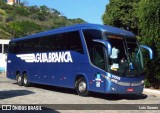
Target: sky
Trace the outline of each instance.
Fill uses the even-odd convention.
[[[103,24],[102,19],[102,15],[104,14],[106,5],[109,3],[109,0],[21,0],[21,2],[25,1],[26,3],[26,5],[31,6],[35,5],[40,6],[45,5],[50,8],[53,8],[59,11],[64,16],[65,16],[70,19],[79,18],[80,18],[86,21],[86,22],[98,24]]]

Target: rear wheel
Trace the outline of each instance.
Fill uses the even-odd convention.
[[[87,96],[88,95],[87,84],[87,83],[84,77],[80,77],[76,82],[76,90],[78,95],[81,96]]]
[[[30,82],[28,81],[28,77],[26,73],[23,75],[23,83],[25,87],[26,87],[30,86]]]
[[[16,80],[18,85],[21,86],[23,85],[23,79],[21,75],[20,74],[19,72],[16,76]]]

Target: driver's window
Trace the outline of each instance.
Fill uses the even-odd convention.
[[[89,53],[90,53],[91,61],[94,65],[104,70],[105,68],[105,59],[104,50],[104,46],[102,44],[98,43],[94,43],[92,48],[90,48]]]
[[[86,29],[84,30],[83,31],[84,37],[86,42],[89,53],[89,56],[92,63],[93,64],[98,67],[104,70],[105,70],[105,62],[104,57],[105,59],[104,55],[105,56],[104,50],[105,46],[104,48],[103,44],[96,42],[93,41],[93,39],[104,39],[101,37],[103,37],[102,33],[103,34],[101,30],[90,29]]]

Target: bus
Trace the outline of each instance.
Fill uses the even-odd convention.
[[[83,96],[87,96],[89,92],[96,92],[110,94],[140,94],[143,92],[144,84],[144,70],[143,55],[141,49],[143,48],[148,50],[151,60],[153,56],[151,48],[147,46],[143,45],[139,45],[135,35],[131,32],[114,27],[103,25],[91,24],[88,23],[84,24],[78,24],[59,28],[42,32],[28,36],[20,38],[12,39],[9,43],[9,47],[7,65],[7,77],[11,79],[16,79],[18,86],[28,86],[32,83],[40,84],[49,85],[68,88],[72,88],[76,90],[78,95]]]

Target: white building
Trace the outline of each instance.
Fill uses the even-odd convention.
[[[0,72],[5,72],[6,70],[7,61],[7,57],[8,45],[10,40],[0,39]]]
[[[20,0],[6,0],[7,4],[12,5],[15,3],[15,4],[19,4],[20,2]]]

